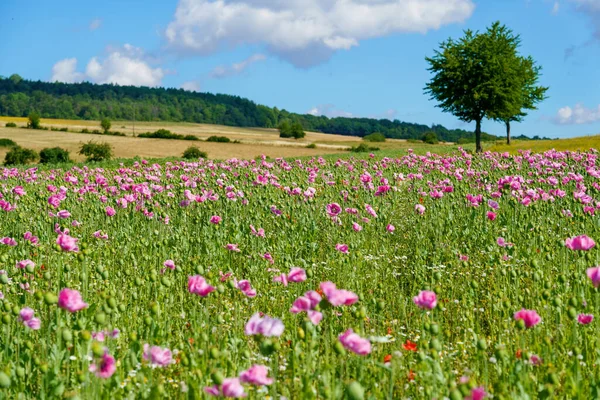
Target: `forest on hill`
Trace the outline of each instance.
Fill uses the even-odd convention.
[[[201,123],[243,127],[275,128],[284,120],[300,122],[305,130],[312,131],[362,137],[375,132],[383,133],[387,138],[408,139],[421,139],[425,133],[433,131],[440,140],[450,142],[466,142],[474,140],[473,132],[457,129],[448,129],[441,125],[426,125],[385,119],[314,116],[307,114],[298,114],[258,104],[242,97],[230,95],[192,92],[181,89],[126,86],[107,84],[46,82],[26,80],[15,74],[6,78],[0,77],[0,115],[23,117],[34,111],[47,118],[97,120],[108,118],[113,120],[164,121]],[[483,140],[497,140],[496,136],[484,134]]]

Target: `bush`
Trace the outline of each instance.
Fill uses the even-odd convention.
[[[84,155],[87,157],[86,161],[91,162],[107,160],[111,159],[113,154],[111,145],[107,143],[103,143],[99,144],[91,141],[87,143],[82,145],[79,151],[79,155]]]
[[[59,147],[52,148],[45,148],[40,151],[40,163],[44,164],[48,164],[67,163],[71,162],[68,151]]]
[[[353,146],[350,150],[352,152],[368,152],[381,150],[377,147],[373,147],[369,146],[364,143],[361,143],[361,144],[357,146]]]
[[[207,158],[207,153],[194,146],[190,146],[185,150],[183,154],[183,158],[190,160],[190,159]]]
[[[68,132],[68,128],[66,127],[62,128],[60,128],[60,131],[64,132]]]
[[[86,134],[91,132],[86,128],[85,128],[81,130],[81,133],[85,133]]]
[[[16,142],[13,141],[13,140],[5,138],[0,138],[0,147],[12,147],[17,146]]]
[[[31,129],[40,129],[41,127],[41,119],[39,114],[35,112],[29,113],[27,127]]]
[[[19,146],[15,146],[7,153],[5,157],[4,164],[8,166],[11,165],[19,165],[30,164],[34,162],[38,157],[37,152],[31,149],[23,148]]]
[[[184,137],[183,135],[183,140],[194,141],[199,141],[199,138],[193,135],[185,135]]]
[[[17,127],[16,123],[12,122],[8,122],[4,125],[6,126],[4,127],[13,128]]]
[[[313,149],[317,148],[317,145],[315,143],[311,143],[307,145],[306,148]]]
[[[211,136],[205,141],[210,142],[228,143],[232,141],[227,137],[221,136],[220,136]]]
[[[289,121],[288,120],[284,120],[279,124],[278,128],[280,133],[280,137],[283,138],[289,138],[293,137],[291,129],[291,125]]]
[[[106,134],[110,131],[111,125],[111,123],[109,119],[107,118],[103,118],[100,124],[101,127],[104,133]]]
[[[424,143],[433,144],[437,144],[440,142],[439,141],[435,132],[427,132],[422,136],[422,140]]]
[[[296,139],[300,139],[305,137],[305,133],[302,126],[299,122],[294,122],[291,126],[291,135]]]
[[[363,138],[364,141],[371,142],[385,142],[386,138],[382,133],[375,132],[364,137]]]

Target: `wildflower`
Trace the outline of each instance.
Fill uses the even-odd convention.
[[[355,222],[354,222],[352,226],[354,231],[359,232],[363,230],[362,226]]]
[[[316,307],[320,302],[322,298],[320,294],[315,291],[309,291],[302,296],[295,300],[292,306],[289,311],[294,314],[297,314],[301,312],[307,312],[308,317],[313,325],[318,325],[322,319],[323,316],[321,312],[315,310]]]
[[[61,210],[56,214],[59,218],[64,219],[70,218],[71,214],[69,211],[65,210]]]
[[[23,325],[33,330],[39,330],[41,323],[40,319],[34,317],[34,310],[28,307],[24,307],[26,308],[21,309],[19,314],[19,318]]]
[[[417,297],[413,297],[413,302],[419,307],[425,309],[432,309],[436,307],[437,303],[437,297],[435,293],[431,291],[421,291]]]
[[[58,239],[57,237],[56,243],[60,246],[63,251],[68,252],[78,252],[79,248],[77,244],[78,239],[72,237],[67,234],[63,233],[64,234],[59,234]]]
[[[418,214],[422,215],[424,214],[426,209],[423,205],[419,204],[418,204],[416,205],[415,206],[415,210]]]
[[[144,344],[143,349],[143,358],[148,361],[154,366],[163,367],[168,365],[174,362],[172,358],[172,352],[167,348],[162,348],[158,346],[154,346],[150,347],[148,344]]]
[[[217,225],[218,224],[222,221],[222,217],[218,216],[219,215],[215,215],[210,218],[210,223]]]
[[[336,244],[336,250],[337,250],[344,254],[348,254],[349,250],[349,249],[347,244]]]
[[[251,233],[255,236],[259,237],[263,237],[265,236],[265,232],[263,228],[259,228],[258,230],[252,225],[250,225]]]
[[[566,238],[565,243],[566,247],[572,250],[578,250],[587,251],[594,247],[595,243],[593,239],[585,235],[581,235],[571,238]]]
[[[331,203],[326,206],[326,208],[327,214],[331,217],[335,217],[340,214],[342,210],[341,206],[337,203]]]
[[[305,281],[307,277],[305,270],[301,268],[297,267],[293,267],[288,275],[282,274],[273,278],[273,282],[281,282],[284,286],[288,286],[288,282],[293,282],[297,283]]]
[[[534,354],[532,356],[531,354],[529,361],[532,365],[536,366],[541,365],[543,361],[538,355]]]
[[[214,396],[220,396],[234,398],[240,398],[248,396],[244,391],[244,389],[240,382],[239,378],[227,378],[223,380],[222,385],[216,385],[204,387],[204,391],[208,394]]]
[[[88,306],[88,304],[83,301],[81,295],[79,291],[67,288],[63,288],[59,294],[58,301],[58,306],[72,313],[79,311]]]
[[[487,217],[490,221],[494,221],[497,217],[497,214],[491,211],[488,211],[487,213]]]
[[[89,365],[89,371],[93,373],[98,377],[104,379],[108,379],[113,375],[116,370],[116,363],[115,358],[108,353],[108,349],[105,348],[105,351],[98,363],[96,362]]]
[[[255,365],[251,366],[248,370],[242,372],[239,377],[241,382],[248,383],[254,385],[260,386],[265,385],[271,385],[274,380],[267,377],[268,373],[267,367],[260,365]]]
[[[257,293],[256,292],[251,286],[250,282],[247,280],[242,280],[237,283],[237,288],[241,290],[243,294],[250,298],[251,298],[255,297]]]
[[[395,226],[391,224],[388,224],[386,228],[387,232],[392,233],[395,231]]]
[[[194,276],[190,276],[188,279],[188,291],[193,294],[196,294],[202,297],[205,297],[212,292],[215,291],[215,287],[211,286],[206,282],[205,278],[199,275]]]
[[[275,336],[280,337],[284,330],[284,326],[282,321],[278,319],[273,318],[266,316],[261,319],[260,314],[257,313],[252,316],[248,322],[245,327],[245,334],[249,336],[254,335],[260,335],[268,337]]]
[[[371,351],[371,344],[368,339],[361,338],[358,334],[354,333],[352,329],[349,329],[338,337],[339,340],[345,348],[359,355],[368,355]]]
[[[167,260],[163,263],[164,267],[168,268],[172,270],[174,270],[176,267],[174,261],[169,259],[170,260]]]
[[[236,252],[240,252],[241,250],[239,249],[237,244],[227,244],[227,245],[223,247],[230,251]]]
[[[484,387],[477,387],[472,389],[470,395],[466,397],[466,400],[483,400],[487,395],[487,394]]]
[[[577,318],[578,323],[583,325],[587,325],[591,323],[593,321],[594,317],[593,315],[589,314],[579,314]]]
[[[497,245],[501,247],[512,247],[514,244],[506,241],[503,237],[498,237],[497,240]]]
[[[530,328],[536,325],[541,321],[541,317],[537,313],[535,310],[530,310],[522,309],[514,314],[514,319],[518,321],[519,320],[523,320],[526,328]]]
[[[267,253],[264,253],[263,258],[269,262],[270,264],[274,264],[274,260],[272,256],[269,252],[265,252]]]
[[[416,352],[418,348],[416,343],[412,342],[411,341],[407,339],[405,343],[402,345],[403,349],[409,351]]]
[[[587,270],[587,275],[592,282],[595,288],[596,287],[597,288],[600,284],[600,266],[595,266],[597,267],[589,268]]]
[[[31,260],[27,259],[25,260],[24,260],[17,262],[16,267],[20,269],[23,269],[29,266],[34,267],[35,267],[35,265]]]
[[[322,282],[320,285],[321,290],[322,290],[330,304],[334,306],[348,305],[352,305],[358,301],[358,296],[354,293],[350,291],[345,290],[337,289],[335,284],[331,282]]]

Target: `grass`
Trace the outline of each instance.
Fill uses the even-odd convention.
[[[521,150],[530,150],[534,152],[544,152],[553,149],[560,151],[583,151],[595,148],[600,148],[600,135],[596,135],[566,139],[548,140],[530,141],[513,141],[510,146],[500,140],[486,150],[498,152],[508,152],[513,154]]]

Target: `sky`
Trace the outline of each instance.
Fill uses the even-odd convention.
[[[512,125],[512,134],[558,138],[600,134],[600,0],[112,0],[94,1],[0,0],[0,76],[16,73],[27,79],[46,81],[112,83],[127,85],[172,87],[195,91],[238,95],[271,107],[316,115],[385,118],[424,124],[441,124],[449,128],[473,129],[474,125],[462,122],[452,115],[442,112],[423,90],[430,77],[425,57],[432,56],[439,43],[449,38],[459,38],[466,29],[483,31],[497,19],[521,36],[520,54],[531,55],[542,68],[541,84],[549,87],[547,99],[521,123]],[[483,130],[496,135],[504,135],[504,125],[485,120]]]

